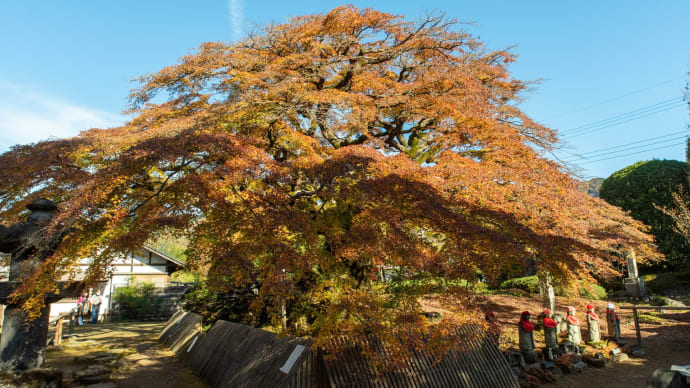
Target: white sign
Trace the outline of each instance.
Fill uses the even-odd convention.
[[[296,345],[294,349],[285,363],[280,369],[280,371],[286,374],[289,374],[294,364],[297,360],[305,348],[303,345]]]
[[[196,336],[191,344],[188,349],[187,352],[190,352],[197,341],[198,340],[198,336]]]

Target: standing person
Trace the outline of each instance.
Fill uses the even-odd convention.
[[[92,315],[92,324],[96,324],[98,321],[98,317],[100,306],[102,302],[102,299],[100,295],[100,291],[98,289],[95,294],[96,295],[92,295],[89,301],[91,305]]]
[[[85,312],[86,305],[88,298],[88,292],[84,291],[82,296],[79,297],[77,301],[77,322],[79,326],[83,326],[83,316]]]
[[[84,299],[82,302],[82,306],[83,306],[82,310],[82,314],[83,318],[87,320],[90,315],[91,311],[90,304],[89,302],[91,294],[87,291],[85,291],[84,294]]]

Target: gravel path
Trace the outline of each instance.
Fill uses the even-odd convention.
[[[163,387],[167,388],[178,387],[208,387],[186,367],[175,359],[174,354],[157,342],[156,338],[165,323],[115,323],[92,325],[76,328],[73,337],[65,340],[62,346],[48,348],[46,366],[60,368],[63,372],[63,387],[74,387],[87,386],[92,383],[101,383],[103,387],[143,387],[152,388]]]

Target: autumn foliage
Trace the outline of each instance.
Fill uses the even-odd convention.
[[[171,229],[190,238],[189,265],[208,272],[211,287],[257,285],[259,294],[245,320],[265,313],[278,325],[285,312],[286,332],[312,335],[324,342],[331,335],[377,333],[386,341],[416,343],[431,327],[419,313],[418,296],[423,290],[392,291],[376,278],[383,267],[394,268],[400,279],[476,280],[479,271],[492,283],[505,275],[521,273],[528,258],[563,282],[615,275],[612,265],[624,247],[634,247],[639,257],[656,255],[643,226],[618,209],[578,191],[574,180],[556,163],[543,157],[557,142],[556,134],[527,117],[517,106],[528,85],[511,77],[506,67],[515,57],[506,51],[490,51],[453,21],[432,15],[415,22],[374,10],[345,6],[323,15],[302,16],[282,25],[272,25],[236,44],[206,43],[175,65],[141,78],[131,97],[132,120],[120,128],[86,130],[75,138],[18,146],[0,156],[0,215],[5,225],[20,220],[24,205],[38,196],[55,199],[61,210],[46,236],[67,235],[43,268],[28,279],[23,292],[34,295],[50,290],[51,279],[72,269],[75,257],[98,257],[90,272],[91,280],[103,275],[111,258]],[[434,327],[449,329],[449,322]]]

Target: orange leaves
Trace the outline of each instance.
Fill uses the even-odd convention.
[[[653,247],[642,226],[614,208],[577,190],[574,180],[540,154],[557,141],[553,131],[534,122],[516,107],[527,84],[511,78],[506,65],[515,58],[505,51],[490,52],[450,20],[433,15],[414,23],[380,11],[344,6],[323,15],[302,16],[287,24],[268,26],[260,33],[237,44],[207,43],[175,65],[139,79],[140,85],[130,96],[135,117],[125,127],[87,130],[75,138],[18,147],[0,157],[0,215],[5,223],[18,220],[25,203],[42,195],[56,200],[62,209],[51,228],[66,235],[51,264],[23,290],[38,295],[47,291],[48,279],[72,268],[71,262],[81,256],[98,255],[91,275],[103,274],[111,258],[171,228],[189,238],[189,266],[207,270],[209,283],[218,289],[250,284],[258,294],[248,314],[280,320],[285,305],[289,331],[312,335],[323,345],[331,335],[377,333],[392,344],[414,343],[428,330],[438,330],[435,338],[442,338],[452,323],[431,327],[419,314],[416,291],[397,291],[378,281],[383,268],[394,269],[399,282],[427,279],[472,283],[480,271],[490,282],[522,270],[526,258],[534,258],[539,268],[562,278],[612,274],[614,253],[622,244],[653,255]],[[165,103],[152,103],[158,93],[169,97]]]

